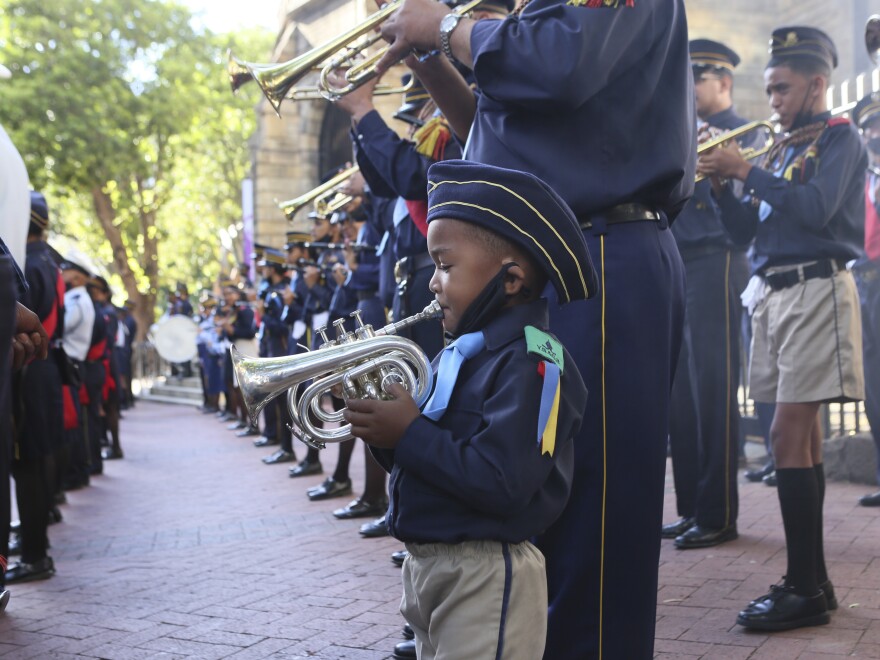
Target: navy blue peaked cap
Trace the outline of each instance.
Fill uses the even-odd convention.
[[[767,66],[770,67],[785,64],[785,60],[796,59],[812,59],[821,61],[833,69],[838,66],[838,55],[836,47],[830,37],[824,32],[818,28],[803,26],[778,27],[772,34],[769,51],[771,58]]]
[[[867,123],[880,117],[880,92],[872,92],[858,101],[853,111],[853,118],[858,127],[863,128]]]
[[[527,252],[546,273],[557,292],[560,303],[589,298],[598,291],[597,277],[579,224],[569,206],[543,181],[531,174],[464,160],[447,160],[435,163],[428,169],[428,223],[439,218],[449,218],[478,225],[507,239]]]
[[[49,214],[47,202],[43,194],[36,191],[30,191],[30,200],[31,204],[30,221],[43,230],[47,229],[49,222]]]
[[[725,70],[731,72],[740,62],[740,58],[736,52],[722,43],[707,39],[694,39],[689,42],[689,49],[692,66]]]

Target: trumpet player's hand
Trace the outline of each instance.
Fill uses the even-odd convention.
[[[752,167],[750,163],[741,156],[739,148],[735,141],[731,141],[712,149],[698,158],[697,165],[697,173],[710,177],[731,178],[744,181]]]
[[[394,384],[389,389],[394,399],[385,401],[366,399],[356,399],[346,400],[347,409],[343,413],[346,421],[352,425],[352,433],[369,444],[384,449],[394,449],[411,423],[420,416],[420,410],[407,390],[401,384]]]
[[[344,283],[348,273],[348,270],[345,265],[338,263],[333,266],[332,272],[333,278],[335,282],[338,286],[342,286]]]
[[[336,106],[351,116],[352,122],[356,126],[365,115],[375,109],[373,99],[375,88],[380,78],[376,76],[352,91],[333,101]],[[333,87],[340,88],[345,87],[348,83],[345,78],[345,70],[336,69],[329,74],[328,78]]]
[[[364,195],[366,183],[364,178],[360,171],[357,171],[347,179],[340,187],[340,191],[341,193],[355,197],[360,197]]]
[[[375,66],[380,75],[402,60],[414,50],[426,52],[439,49],[439,27],[444,16],[450,12],[449,8],[446,4],[432,0],[404,0],[401,8],[382,24],[380,31],[383,38],[389,42],[389,49]],[[461,25],[456,30],[460,30]]]
[[[49,338],[37,315],[21,303],[17,303],[15,333],[12,339],[12,366],[14,371],[19,369],[26,364],[35,359],[45,359],[48,353],[49,343]]]

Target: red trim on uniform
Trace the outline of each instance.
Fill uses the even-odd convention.
[[[827,121],[827,125],[830,126],[847,125],[851,123],[849,119],[845,117],[835,117],[831,118]]]
[[[110,392],[116,389],[116,383],[111,374],[109,357],[104,357],[103,364],[105,371],[105,377],[102,392],[102,399],[107,402]]]
[[[875,204],[871,202],[871,183],[869,178],[865,186],[865,205],[866,209],[865,222],[865,251],[868,258],[872,260],[876,260],[880,259],[880,219]]]
[[[88,361],[96,361],[102,359],[106,351],[107,345],[107,339],[103,339],[96,344],[90,347],[86,359]]]
[[[86,387],[84,383],[82,383],[79,388],[79,400],[81,405],[87,406],[90,401]]]
[[[416,226],[422,234],[423,236],[427,236],[427,210],[428,212],[427,200],[404,200],[410,216]]]
[[[50,312],[45,319],[41,320],[42,323],[50,340],[55,338],[56,331],[58,327],[58,322],[63,312],[63,306],[65,287],[60,269],[56,269],[56,276],[55,299]]]
[[[63,422],[64,430],[68,431],[78,428],[79,424],[79,420],[73,398],[72,390],[70,386],[65,385],[63,388]]]

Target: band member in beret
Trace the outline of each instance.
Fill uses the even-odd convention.
[[[733,239],[743,245],[754,239],[753,332],[749,381],[750,394],[756,401],[777,403],[771,430],[780,505],[785,532],[788,563],[783,583],[749,604],[739,615],[737,623],[753,629],[780,630],[827,623],[837,603],[824,561],[822,513],[825,489],[819,409],[821,403],[853,401],[864,399],[860,312],[855,280],[845,264],[861,255],[865,212],[864,175],[868,160],[856,128],[846,118],[832,118],[827,108],[826,91],[838,57],[833,41],[820,29],[796,26],[774,30],[764,80],[770,104],[786,134],[769,152],[761,167],[743,159],[735,145],[715,149],[699,159],[698,170],[712,177],[725,225]],[[741,201],[723,179],[742,181],[746,195]]]
[[[530,174],[463,161],[441,161],[428,170],[428,247],[436,268],[430,285],[443,311],[444,329],[453,340],[435,360],[434,392],[421,411],[403,387],[394,386],[394,401],[347,400],[346,418],[355,434],[373,446],[377,459],[391,474],[391,503],[387,517],[390,533],[406,543],[410,554],[403,564],[404,594],[400,609],[415,633],[418,657],[481,658],[499,657],[535,660],[544,652],[547,611],[547,586],[543,555],[529,540],[544,531],[562,513],[572,485],[573,443],[586,403],[586,391],[572,357],[548,330],[547,301],[541,295],[548,281],[563,303],[588,297],[594,273],[585,242],[573,213],[547,185]]]

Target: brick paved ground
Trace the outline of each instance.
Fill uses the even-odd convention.
[[[52,553],[59,573],[49,581],[14,586],[9,609],[0,619],[0,654],[5,658],[99,657],[106,658],[202,657],[262,658],[266,657],[383,660],[400,638],[399,573],[388,557],[400,545],[392,539],[362,540],[356,532],[361,521],[336,521],[330,513],[346,499],[310,504],[303,491],[323,478],[287,479],[287,466],[263,466],[257,459],[266,453],[237,438],[218,423],[187,408],[142,403],[122,422],[126,460],[106,463],[106,475],[95,479],[91,488],[70,493],[64,522],[51,528]],[[761,485],[742,485],[741,539],[720,548],[683,552],[663,546],[656,649],[660,658],[835,658],[845,655],[880,658],[880,513],[854,506],[864,487],[831,483],[826,506],[828,555],[841,606],[828,627],[771,635],[747,634],[732,624],[737,610],[782,575],[784,560],[775,491]],[[358,448],[352,468],[356,489],[362,482],[362,454]],[[667,520],[673,517],[672,497],[666,497]],[[325,461],[332,467],[337,449],[330,448]]]

